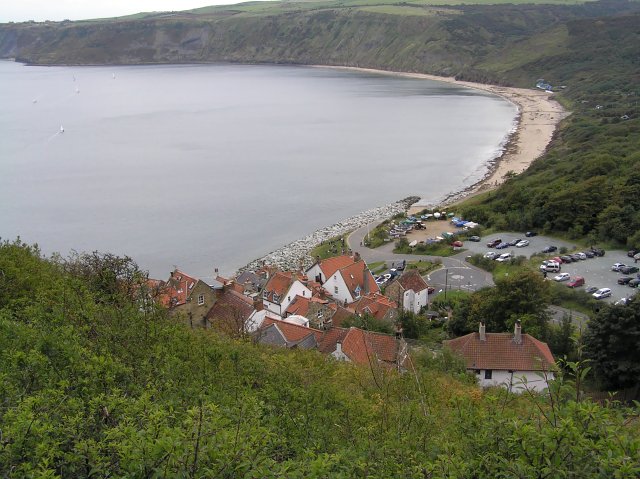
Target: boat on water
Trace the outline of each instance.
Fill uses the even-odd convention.
[[[60,129],[59,133],[60,131],[60,133],[64,133],[64,131],[65,131],[63,126],[61,124]]]

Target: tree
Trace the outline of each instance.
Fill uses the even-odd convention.
[[[635,301],[628,305],[622,306],[604,306],[589,323],[584,338],[584,356],[591,359],[594,376],[606,390],[615,390],[634,386],[640,383],[640,350],[638,346],[640,342],[640,301]]]

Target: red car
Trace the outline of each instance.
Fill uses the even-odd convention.
[[[567,283],[567,287],[573,288],[577,287],[582,286],[585,284],[585,279],[582,277],[577,276],[571,281]]]
[[[461,241],[454,241],[451,245],[451,246],[456,247],[461,247],[463,246],[463,242]]]

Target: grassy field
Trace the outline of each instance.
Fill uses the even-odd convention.
[[[346,254],[348,248],[346,241],[348,233],[330,239],[319,245],[310,252],[310,257],[324,259],[335,256]]]

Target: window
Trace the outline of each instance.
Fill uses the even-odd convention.
[[[278,303],[279,301],[279,295],[278,295],[275,293],[273,293],[273,301],[274,303]]]
[[[334,294],[338,294],[338,286],[335,286],[334,289]]]
[[[205,297],[204,294],[199,294],[198,297],[198,305],[200,306],[204,305],[205,301]]]
[[[323,317],[323,311],[321,310],[320,309],[317,313],[317,317],[318,319],[322,319]]]
[[[484,379],[492,379],[492,370],[485,370],[485,374]]]
[[[267,290],[264,290],[263,293],[263,298],[266,299],[268,298],[268,294],[269,294]]]

